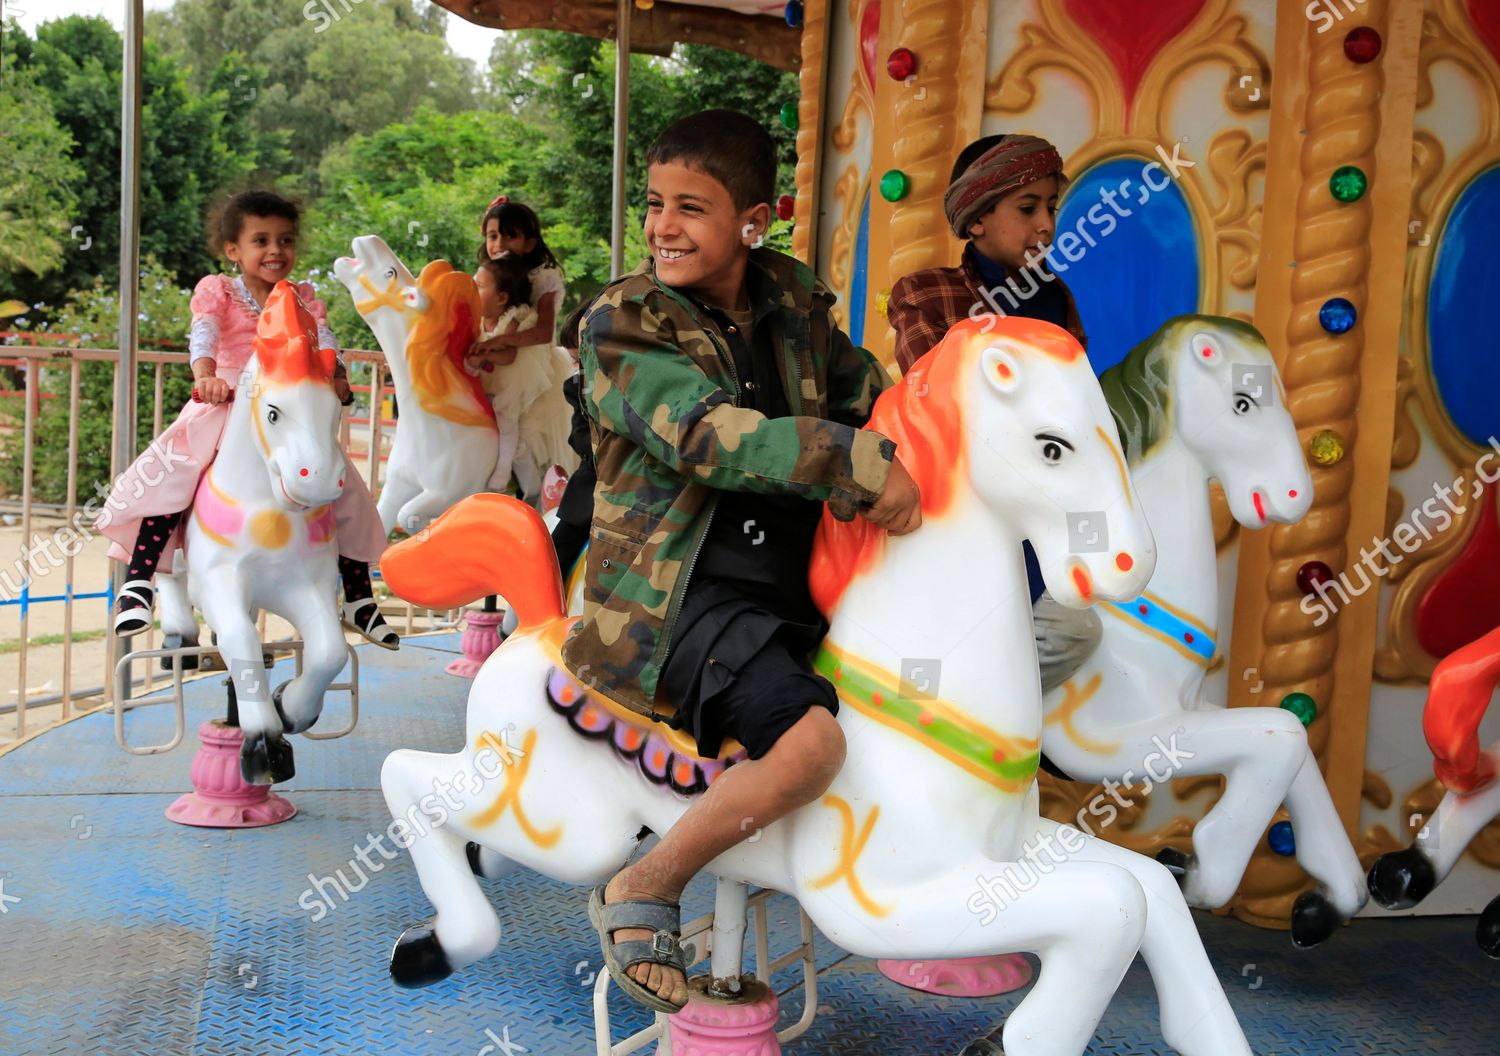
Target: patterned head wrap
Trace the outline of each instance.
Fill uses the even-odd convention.
[[[1000,197],[1009,191],[1050,175],[1062,176],[1062,159],[1054,146],[1046,140],[1031,135],[1009,135],[977,158],[950,184],[944,198],[944,211],[952,230],[959,239],[967,239],[969,226],[991,208]]]

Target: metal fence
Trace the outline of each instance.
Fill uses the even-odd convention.
[[[120,656],[120,644],[108,630],[113,593],[107,572],[95,583],[77,583],[78,556],[97,536],[91,523],[90,495],[80,502],[79,457],[80,396],[84,363],[105,362],[119,370],[120,354],[118,349],[29,347],[11,344],[0,350],[0,433],[19,433],[20,443],[8,445],[21,453],[20,494],[0,499],[0,512],[7,528],[20,527],[20,548],[15,564],[0,565],[0,617],[15,613],[19,626],[13,643],[0,639],[0,661],[8,666],[13,652],[16,686],[0,700],[0,724],[0,744],[27,736],[72,717],[77,711],[113,703],[109,676]],[[342,440],[373,494],[378,495],[384,463],[397,426],[384,397],[393,396],[382,351],[346,350],[342,353],[355,381],[368,369],[369,383],[353,385],[358,400],[342,423]],[[37,503],[34,494],[37,428],[43,405],[66,400],[68,416],[65,498],[62,503]],[[187,368],[188,356],[182,352],[141,350],[136,361],[151,370],[150,418],[152,436],[177,414],[177,408],[162,406],[167,371]],[[458,624],[458,611],[432,612],[393,600],[382,605],[386,619],[406,634],[453,629]],[[27,685],[35,649],[50,649],[55,644],[61,651],[57,688],[33,692]],[[33,616],[61,606],[61,640],[36,646],[31,640]],[[81,605],[98,605],[103,631],[91,629],[80,642],[75,619]],[[136,684],[145,694],[172,676],[142,664],[147,673]],[[150,650],[158,647],[159,632],[155,627],[130,640],[131,649]],[[77,646],[100,638],[105,649],[101,658],[97,647],[80,656]],[[22,388],[11,388],[12,380],[19,372]],[[262,639],[266,637],[267,619],[261,614]],[[125,467],[111,465],[111,480]],[[363,441],[363,451],[353,449],[350,441]],[[49,566],[35,576],[40,558]],[[45,521],[51,536],[37,532]],[[28,708],[35,716],[28,727]],[[58,656],[47,655],[54,667]]]

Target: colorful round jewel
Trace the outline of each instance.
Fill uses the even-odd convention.
[[[908,193],[909,187],[909,179],[905,173],[897,169],[892,169],[883,174],[879,182],[879,189],[882,196],[885,200],[892,202],[898,201]]]
[[[1359,167],[1352,165],[1344,165],[1335,170],[1329,181],[1330,191],[1335,199],[1344,203],[1352,203],[1363,197],[1368,187],[1368,180],[1365,173]]]
[[[1325,331],[1332,334],[1344,334],[1353,327],[1357,318],[1357,312],[1352,302],[1345,298],[1335,297],[1325,302],[1319,310],[1319,321]]]
[[[784,221],[793,219],[795,212],[795,198],[791,195],[783,195],[778,199],[776,211],[778,218]]]
[[[804,6],[801,0],[789,0],[784,10],[784,17],[787,24],[795,29],[803,24]]]
[[[1353,62],[1363,64],[1373,61],[1380,53],[1382,46],[1382,39],[1380,33],[1372,27],[1362,26],[1352,30],[1344,37],[1343,48],[1346,57]]]
[[[1281,708],[1288,711],[1297,717],[1304,727],[1310,726],[1317,716],[1317,708],[1316,704],[1311,696],[1302,692],[1295,692],[1285,695],[1280,704]]]
[[[799,123],[799,115],[797,103],[787,102],[782,105],[779,112],[779,119],[784,128],[791,130],[797,130]]]
[[[1295,837],[1292,825],[1289,821],[1282,820],[1277,822],[1271,826],[1267,839],[1268,844],[1273,851],[1279,855],[1290,857],[1295,854]]]
[[[883,289],[877,292],[875,300],[875,306],[878,313],[883,318],[887,316],[890,296],[890,289]]]
[[[1333,572],[1327,563],[1317,560],[1312,560],[1303,564],[1296,574],[1296,581],[1299,591],[1305,595],[1316,593],[1319,586],[1334,582]]]
[[[1321,466],[1333,466],[1344,458],[1345,449],[1343,439],[1339,433],[1333,430],[1322,430],[1313,436],[1309,444],[1309,452],[1314,462]]]
[[[916,57],[911,50],[903,47],[895,49],[890,53],[887,62],[887,71],[892,78],[897,81],[904,81],[915,72],[916,64]]]

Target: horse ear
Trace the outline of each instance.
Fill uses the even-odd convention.
[[[1019,362],[1013,351],[1001,344],[991,344],[984,348],[980,356],[981,373],[988,384],[997,391],[1008,396],[1016,391],[1020,383],[1020,371]]]
[[[1224,354],[1217,337],[1209,332],[1199,332],[1192,337],[1190,344],[1193,360],[1207,366],[1219,366],[1224,360]]]

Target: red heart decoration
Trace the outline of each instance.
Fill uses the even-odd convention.
[[[1095,0],[1065,0],[1066,9],[1073,20],[1100,44],[1116,68],[1124,91],[1127,123],[1131,112],[1134,96],[1141,79],[1152,60],[1165,44],[1184,30],[1203,8],[1203,0],[1112,0],[1108,4]]]
[[[1491,0],[1468,0],[1468,11],[1475,30],[1493,56],[1500,62],[1500,7]]]
[[[1416,607],[1414,625],[1418,642],[1425,651],[1440,659],[1500,625],[1500,523],[1496,514],[1496,493],[1487,489],[1479,500],[1483,505],[1475,533],[1457,557],[1431,583]],[[1453,497],[1460,504],[1466,497],[1460,494]]]
[[[880,0],[870,0],[861,14],[859,40],[862,67],[872,94],[875,92],[875,83],[879,36],[881,5]]]

